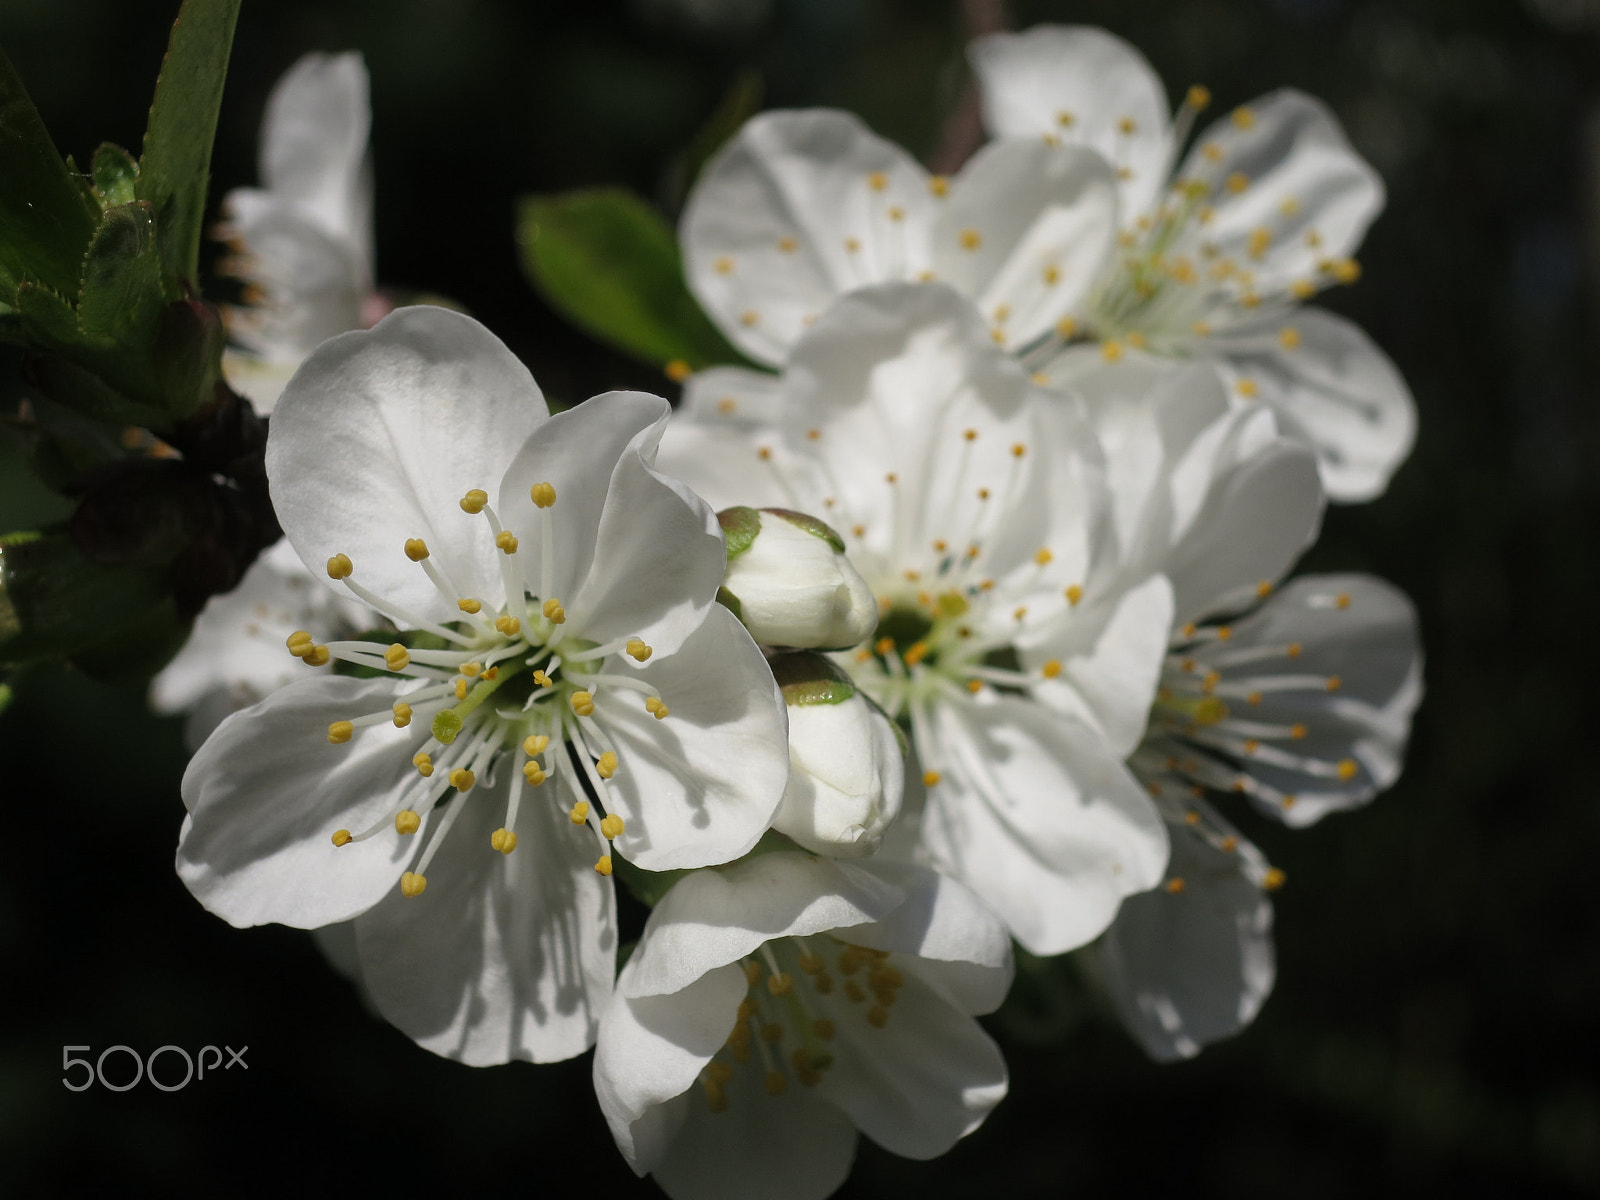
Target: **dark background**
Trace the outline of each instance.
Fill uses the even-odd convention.
[[[1389,183],[1389,206],[1363,248],[1364,279],[1326,302],[1359,321],[1403,368],[1422,413],[1418,448],[1378,503],[1332,511],[1308,568],[1372,570],[1416,599],[1428,650],[1428,689],[1404,778],[1370,808],[1300,833],[1246,823],[1291,882],[1278,898],[1279,978],[1255,1027],[1187,1064],[1158,1068],[1084,1002],[1067,968],[1028,975],[1013,1006],[990,1024],[1009,1051],[1013,1091],[985,1128],[939,1162],[907,1164],[864,1144],[847,1195],[1122,1195],[1587,1194],[1600,1192],[1600,946],[1597,942],[1597,478],[1593,292],[1600,196],[1594,185],[1599,15],[1587,0],[1106,0],[1018,3],[1007,14],[1014,27],[1045,19],[1103,24],[1142,47],[1178,98],[1191,81],[1210,85],[1220,111],[1283,84],[1324,96]],[[172,874],[183,754],[177,723],[147,716],[140,697],[49,668],[12,680],[19,696],[0,720],[0,1011],[0,1189],[11,1195],[73,1194],[114,1181],[171,1194],[326,1193],[338,1187],[421,1195],[653,1194],[616,1155],[591,1094],[588,1062],[475,1070],[432,1057],[368,1014],[301,933],[273,927],[239,933],[201,911]],[[615,385],[670,389],[657,371],[612,354],[559,321],[523,282],[514,253],[512,207],[523,192],[626,183],[673,210],[682,197],[682,154],[743,69],[759,70],[768,106],[846,106],[918,154],[931,154],[964,86],[962,8],[933,0],[769,0],[723,28],[685,17],[711,0],[604,4],[499,0],[249,0],[241,20],[214,166],[215,193],[253,181],[256,134],[267,89],[303,51],[361,49],[373,73],[380,280],[457,297],[526,359],[551,396],[572,402]],[[170,0],[4,0],[0,34],[61,148],[84,162],[101,139],[136,148],[174,5]],[[248,1064],[179,1091],[69,1092],[60,1084],[62,1045],[249,1045]],[[0,525],[25,528],[51,515],[7,442],[0,458]],[[12,404],[11,360],[1,360],[0,400]]]

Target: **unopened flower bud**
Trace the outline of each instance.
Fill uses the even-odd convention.
[[[813,853],[836,857],[861,857],[874,853],[901,806],[904,781],[904,751],[899,731],[890,719],[861,693],[841,670],[819,655],[802,652],[777,655],[769,661],[789,708],[790,778],[773,827]]]
[[[789,510],[736,507],[718,513],[728,547],[723,597],[758,642],[768,645],[812,649],[843,649],[857,645],[872,633],[879,615],[872,591],[846,558],[844,542],[832,528],[818,519]]]

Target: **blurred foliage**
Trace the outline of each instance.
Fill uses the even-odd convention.
[[[1588,1195],[1600,1191],[1600,1056],[1591,1028],[1600,984],[1600,912],[1588,883],[1600,812],[1586,735],[1599,724],[1594,598],[1600,591],[1600,398],[1596,394],[1594,279],[1600,253],[1598,14],[1583,0],[1016,0],[1012,24],[1048,19],[1102,23],[1142,47],[1176,96],[1191,81],[1209,85],[1221,110],[1283,84],[1325,96],[1389,184],[1389,207],[1366,241],[1363,282],[1330,300],[1392,353],[1416,391],[1422,419],[1418,449],[1377,504],[1333,511],[1306,569],[1368,569],[1399,583],[1419,603],[1430,685],[1403,780],[1370,808],[1302,832],[1247,825],[1290,881],[1276,897],[1280,966],[1277,990],[1251,1031],[1183,1066],[1153,1066],[1090,1003],[1069,964],[1025,964],[1021,1000],[991,1026],[1007,1047],[1013,1090],[989,1124],[941,1161],[909,1164],[864,1145],[847,1195],[1416,1195]],[[571,1186],[647,1196],[614,1151],[589,1091],[588,1062],[477,1071],[431,1057],[370,1016],[302,934],[276,927],[240,933],[200,910],[171,872],[183,761],[179,723],[146,716],[141,694],[38,668],[7,681],[15,697],[0,719],[8,751],[8,869],[0,879],[0,939],[13,1015],[0,1036],[0,1180],[9,1194],[63,1194],[110,1182],[172,1194],[405,1189],[515,1196]],[[690,150],[743,72],[758,70],[768,106],[844,105],[918,154],[930,154],[965,85],[958,9],[921,0],[635,0],[624,4],[495,0],[283,0],[245,7],[221,114],[210,198],[254,180],[255,137],[270,84],[305,50],[361,48],[373,70],[380,279],[457,296],[514,348],[552,396],[574,401],[611,387],[670,388],[658,370],[577,333],[527,285],[516,258],[516,198],[592,188],[631,187],[675,217]],[[7,0],[0,35],[60,148],[87,163],[102,140],[137,145],[174,5],[153,0]],[[198,1045],[250,1044],[249,1068],[176,1093],[69,1093],[59,1083],[62,1044]],[[19,471],[21,447],[0,439],[0,524],[20,530],[63,518],[60,500]],[[0,397],[14,406],[20,364],[0,360]]]

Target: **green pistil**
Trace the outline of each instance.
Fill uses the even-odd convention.
[[[443,710],[434,716],[431,725],[431,734],[440,742],[447,745],[452,743],[463,727],[466,718],[490,696],[509,681],[530,669],[526,663],[521,661],[512,661],[499,668],[494,679],[479,678],[478,682],[470,689],[466,697],[451,708]]]

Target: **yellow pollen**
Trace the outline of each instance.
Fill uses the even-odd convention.
[[[589,813],[590,807],[587,801],[578,801],[569,812],[569,819],[575,825],[581,825],[586,823]]]
[[[517,838],[514,832],[503,827],[492,833],[490,841],[491,847],[504,855],[508,855],[515,850],[517,843]]]
[[[595,871],[603,876],[611,876],[613,868],[611,855],[602,855],[595,863],[594,866]]]
[[[402,835],[414,835],[420,827],[421,821],[420,815],[413,810],[403,809],[396,814],[394,821],[396,831]]]
[[[1255,123],[1255,114],[1248,106],[1240,106],[1233,111],[1230,118],[1234,126],[1241,130],[1247,130],[1253,127]]]
[[[1083,590],[1081,586],[1075,584],[1067,587],[1064,591],[1064,595],[1070,606],[1075,606],[1081,601],[1083,594]]]
[[[623,818],[615,814],[609,814],[600,822],[600,829],[603,836],[609,840],[613,840],[621,835],[625,826]]]
[[[482,669],[481,664],[474,662],[467,662],[460,665],[459,669],[460,674],[468,678],[475,678],[481,673]]]
[[[1290,738],[1297,740],[1304,739],[1307,735],[1308,731],[1307,726],[1302,723],[1295,723],[1290,730]]]
[[[1352,759],[1347,758],[1340,761],[1337,767],[1338,778],[1343,781],[1348,781],[1354,778],[1358,772],[1357,763]]]
[[[404,728],[410,724],[413,716],[413,711],[410,705],[402,701],[394,703],[392,710],[392,720],[395,727]]]
[[[302,658],[316,649],[314,639],[308,631],[298,630],[291,634],[286,640],[286,646],[293,657]]]
[[[544,753],[550,743],[549,735],[539,734],[533,734],[525,738],[523,744],[523,751],[531,757]]]
[[[896,483],[898,479],[897,473],[892,472],[885,474],[885,482],[892,485]]]
[[[1137,123],[1133,118],[1125,116],[1118,120],[1118,128],[1119,132],[1125,135],[1131,135],[1137,131]]]
[[[1075,122],[1075,114],[1067,110],[1059,110],[1056,114],[1056,120],[1058,125],[1063,128],[1070,128]]]
[[[807,431],[807,435],[808,440],[816,441],[820,439],[822,435],[820,429],[812,428]]]
[[[458,701],[464,701],[467,695],[468,687],[466,680],[459,677],[455,682],[454,687],[454,693]]]
[[[1169,893],[1175,895],[1182,893],[1186,886],[1183,878],[1179,877],[1174,877],[1166,883],[1165,890]]]
[[[1286,649],[1286,653],[1289,658],[1299,658],[1302,649],[1300,643],[1291,643]]]
[[[1201,818],[1200,814],[1196,811],[1191,810],[1185,813],[1185,823],[1190,826],[1196,825],[1200,822]]]
[[[1339,593],[1335,601],[1336,607],[1340,610],[1345,610],[1350,606],[1351,598],[1348,593]]]
[[[663,371],[669,381],[682,384],[693,374],[693,369],[687,361],[680,359],[673,359],[664,364]]]
[[[538,508],[551,508],[556,501],[556,492],[552,484],[545,481],[532,486],[530,490],[530,497]]]
[[[1333,263],[1329,269],[1338,283],[1348,285],[1355,283],[1360,278],[1361,270],[1359,263],[1355,260],[1346,258]]]
[[[1314,284],[1306,280],[1296,280],[1290,286],[1290,293],[1297,300],[1307,300],[1313,297],[1317,290]]]
[[[328,742],[332,744],[341,744],[349,742],[353,735],[354,727],[351,721],[343,720],[329,724],[327,735]]]
[[[969,428],[963,431],[963,439],[969,442],[975,441],[979,435],[977,429]]]
[[[348,844],[353,840],[352,835],[348,829],[338,829],[332,835],[332,843],[337,847],[341,847]]]
[[[410,665],[410,657],[408,649],[401,643],[392,643],[384,650],[384,658],[387,669],[393,672],[402,671]]]
[[[533,674],[533,678],[536,685],[542,688],[552,686],[553,682],[550,676],[541,669],[536,669]]]
[[[875,191],[883,191],[887,188],[889,181],[887,174],[881,171],[869,174],[868,179],[869,186]]]
[[[976,229],[968,228],[960,231],[959,238],[962,248],[969,251],[975,251],[982,245],[982,239],[980,234]]]
[[[433,765],[429,753],[425,751],[420,751],[412,758],[412,763],[422,777],[429,777],[433,772]]]
[[[1186,97],[1186,103],[1193,109],[1202,110],[1211,104],[1211,94],[1205,86],[1195,85],[1189,88]]]
[[[472,598],[460,598],[457,602],[460,611],[470,614],[476,614],[481,611],[482,605],[479,600]]]
[[[351,559],[343,553],[339,553],[328,559],[327,570],[329,577],[335,580],[342,580],[349,577],[353,571],[353,565]]]
[[[483,489],[473,489],[468,491],[459,503],[462,510],[469,514],[476,515],[482,512],[488,501],[488,494]]]
[[[1048,565],[1053,559],[1053,553],[1047,548],[1040,548],[1033,557],[1034,562],[1040,566]]]
[[[492,666],[483,671],[482,678],[486,680],[493,680],[498,678],[499,672],[498,666]]]
[[[669,708],[657,698],[652,696],[647,698],[645,708],[658,720],[664,719],[670,712]]]
[[[1256,397],[1259,389],[1255,381],[1249,378],[1241,378],[1236,382],[1235,389],[1240,396],[1246,399],[1252,399]]]
[[[1022,621],[1026,617],[1027,611],[1026,606],[1018,606],[1013,612],[1013,618],[1018,621]]]
[[[520,619],[513,616],[502,616],[495,621],[495,626],[498,631],[505,636],[510,637],[515,635],[519,632],[521,624]]]
[[[918,641],[908,648],[903,657],[904,662],[909,666],[913,666],[920,662],[929,653],[930,647],[925,641]]]
[[[1224,186],[1231,194],[1238,194],[1245,190],[1249,182],[1248,177],[1242,173],[1235,172],[1228,175],[1224,181]]]
[[[596,770],[602,779],[609,779],[614,776],[618,768],[618,758],[614,751],[606,751],[600,755],[596,765]]]
[[[641,663],[647,661],[653,653],[653,649],[639,638],[630,638],[625,647],[626,653]]]
[[[1062,672],[1062,665],[1058,660],[1050,659],[1045,662],[1041,668],[1041,673],[1044,678],[1051,679],[1057,678]]]
[[[1109,363],[1119,362],[1124,350],[1119,342],[1112,340],[1103,343],[1101,347],[1102,358]]]
[[[404,543],[404,551],[409,560],[419,562],[428,558],[430,553],[424,540],[420,538],[410,538]]]
[[[877,655],[885,657],[894,650],[894,645],[893,638],[883,637],[874,642],[874,651]]]
[[[1297,797],[1292,794],[1286,794],[1281,799],[1279,803],[1282,808],[1286,810],[1292,808],[1297,801]]]
[[[1055,331],[1059,337],[1065,340],[1073,338],[1077,330],[1077,321],[1071,317],[1063,317],[1056,323]]]
[[[528,786],[539,787],[548,777],[538,762],[530,760],[523,767],[523,773]]]
[[[949,187],[949,181],[947,177],[942,175],[934,175],[929,178],[928,183],[929,192],[936,197],[943,197],[947,195]]]
[[[982,690],[983,684],[981,680],[975,679],[969,679],[965,685],[970,694],[977,694]]]
[[[544,602],[541,609],[543,616],[553,624],[564,624],[567,616],[559,599],[552,597]]]
[[[1262,881],[1262,887],[1268,891],[1275,891],[1282,887],[1286,880],[1285,873],[1280,869],[1275,867],[1269,869],[1265,874]]]
[[[723,256],[714,260],[713,269],[719,274],[726,275],[732,273],[735,265],[733,259],[729,257]]]
[[[741,324],[746,327],[753,327],[759,322],[759,314],[753,310],[746,310],[741,314],[740,319]]]
[[[1325,686],[1327,691],[1332,692],[1339,690],[1342,684],[1341,676],[1334,675],[1327,678]]]
[[[508,531],[503,530],[495,538],[496,547],[508,555],[515,553],[518,547],[518,539]]]
[[[1058,283],[1060,278],[1060,271],[1058,267],[1054,265],[1049,265],[1044,268],[1042,273],[1043,281],[1047,286],[1052,286]]]
[[[1231,637],[1231,627],[1224,625],[1216,628],[1215,634],[1219,641],[1228,641]]]
[[[798,240],[792,236],[785,236],[778,239],[777,244],[777,248],[784,253],[793,253],[798,247]]]
[[[1022,443],[1014,443],[1011,448],[1011,453],[1014,458],[1021,458],[1025,456],[1027,452],[1027,447]]]
[[[476,781],[474,773],[466,768],[456,768],[451,771],[448,777],[449,783],[461,793],[469,791],[474,785]]]
[[[412,872],[406,872],[401,876],[400,887],[402,895],[408,898],[413,898],[422,894],[428,884],[425,876]]]
[[[926,770],[923,775],[922,780],[925,787],[934,787],[941,781],[942,777],[941,773],[935,770]]]
[[[574,712],[580,716],[590,716],[594,710],[592,693],[585,691],[579,691],[572,694],[570,704]]]
[[[1219,849],[1226,853],[1232,853],[1236,851],[1238,844],[1238,839],[1230,835],[1223,838],[1219,845]]]
[[[990,498],[991,492],[987,487],[981,487],[977,489],[976,496],[981,501],[985,501]]]

